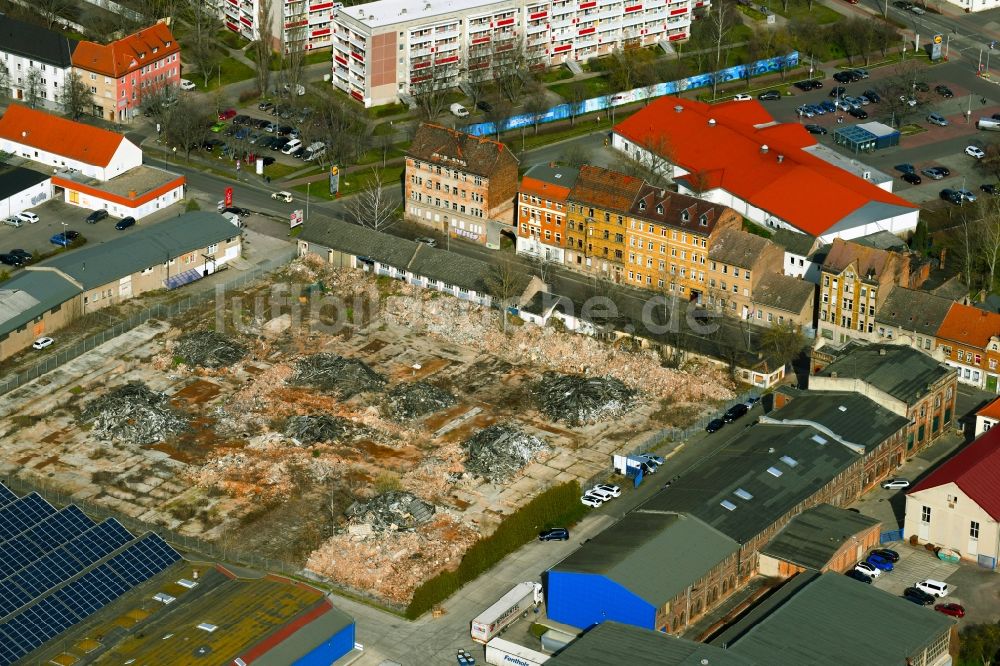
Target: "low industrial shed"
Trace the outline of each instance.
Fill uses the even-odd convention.
[[[846,147],[853,152],[867,152],[899,145],[901,135],[898,130],[878,122],[869,122],[839,128],[834,131],[833,136],[835,143]]]

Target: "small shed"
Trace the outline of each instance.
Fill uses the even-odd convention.
[[[855,153],[872,151],[899,145],[901,135],[899,131],[889,126],[879,122],[867,122],[860,124],[838,128],[834,131],[833,136],[835,143],[846,147]]]

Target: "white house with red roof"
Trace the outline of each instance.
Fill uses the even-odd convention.
[[[106,181],[137,167],[142,164],[142,153],[140,148],[120,134],[60,117],[49,113],[18,104],[11,104],[0,119],[0,150],[62,170],[73,170],[100,181]]]
[[[1000,397],[997,397],[976,412],[975,433],[977,437],[985,433],[1000,422]]]
[[[673,178],[682,192],[730,207],[756,223],[775,229],[788,229],[820,238],[825,243],[835,238],[852,239],[880,231],[899,233],[916,228],[920,207],[891,193],[892,178],[821,145],[801,125],[778,123],[757,100],[710,105],[696,101],[663,96],[615,126],[611,143],[617,150]]]
[[[907,493],[905,507],[904,538],[909,539],[914,535],[922,543],[929,543],[958,552],[964,559],[973,560],[986,567],[995,568],[1000,554],[1000,439],[1000,428],[992,428],[935,470]]]

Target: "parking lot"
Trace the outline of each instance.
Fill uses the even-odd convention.
[[[906,588],[914,585],[918,582],[927,579],[931,579],[948,582],[948,578],[959,568],[959,564],[945,562],[937,558],[934,553],[923,548],[905,547],[898,543],[891,545],[886,545],[899,553],[900,559],[894,566],[894,571],[884,573],[873,581],[873,586],[896,595],[901,595]],[[961,603],[959,586],[950,583],[951,591],[947,600]]]

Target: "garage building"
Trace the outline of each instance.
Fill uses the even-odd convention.
[[[865,152],[870,152],[899,145],[901,135],[898,130],[879,122],[869,122],[850,126],[840,127],[833,132],[834,143],[844,146],[854,153]]]
[[[30,169],[14,166],[0,166],[0,218],[10,217],[50,199],[52,189],[50,177],[46,174]]]

